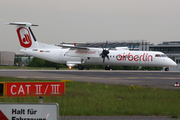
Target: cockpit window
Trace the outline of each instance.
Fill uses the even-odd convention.
[[[156,54],[155,57],[161,57],[161,55],[160,54]]]
[[[168,57],[164,54],[161,54],[162,57]]]
[[[164,54],[156,54],[155,57],[168,57]]]

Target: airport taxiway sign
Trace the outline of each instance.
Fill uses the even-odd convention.
[[[63,82],[7,82],[6,85],[6,94],[8,97],[29,96],[57,96],[64,95],[65,93],[65,83]]]
[[[0,109],[0,120],[8,120],[8,119]]]
[[[40,104],[22,103],[0,103],[0,120],[23,120],[27,119],[38,120],[58,120],[59,118],[59,105],[55,103],[46,103]]]

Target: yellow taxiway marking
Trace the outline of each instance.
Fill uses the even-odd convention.
[[[143,77],[146,79],[153,79],[157,77],[155,77]]]
[[[17,76],[17,78],[29,78],[26,76]]]
[[[88,77],[91,79],[102,79],[104,78],[96,77]]]
[[[178,78],[168,77],[164,77],[161,79],[180,79]]]
[[[113,77],[111,78],[107,78],[110,79],[121,79],[118,77]]]
[[[66,78],[64,77],[52,77],[55,78]]]
[[[37,76],[38,77],[33,77],[36,78],[46,78],[48,77]]]
[[[81,77],[70,77],[73,78],[83,78]]]
[[[123,78],[126,79],[138,79],[138,77],[125,77],[127,78]]]

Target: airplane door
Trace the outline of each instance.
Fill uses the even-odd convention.
[[[60,61],[63,61],[64,52],[60,52]]]

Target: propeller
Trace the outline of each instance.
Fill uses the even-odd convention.
[[[103,59],[103,64],[105,61],[106,56],[109,61],[109,58],[108,53],[109,55],[109,50],[110,48],[107,50],[104,48],[102,44],[101,45],[102,50],[103,49],[102,53],[100,55]],[[107,40],[105,46],[107,46],[108,42]]]

